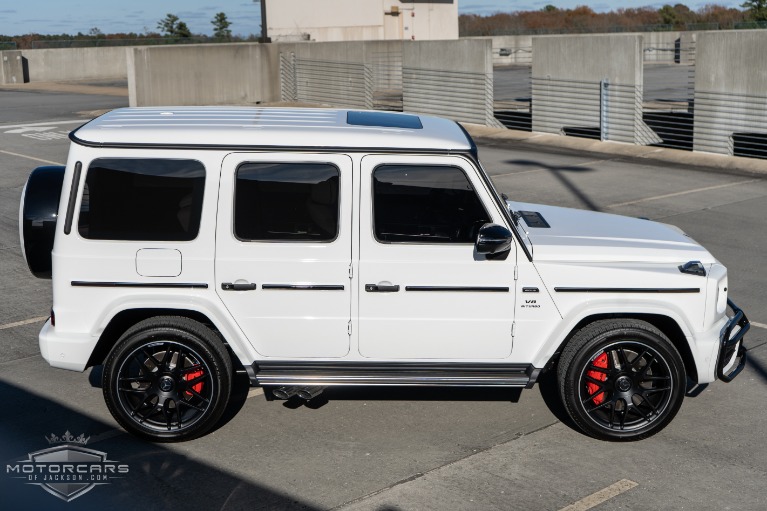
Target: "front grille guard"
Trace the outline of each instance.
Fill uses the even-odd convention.
[[[716,367],[717,378],[725,382],[730,382],[742,371],[746,363],[747,357],[746,355],[747,349],[744,345],[743,338],[750,328],[750,323],[742,309],[738,307],[728,298],[728,307],[732,310],[734,314],[730,319],[724,329],[720,337],[720,347]],[[725,370],[734,358],[739,359],[736,365],[725,374]],[[737,331],[734,330],[738,327]]]

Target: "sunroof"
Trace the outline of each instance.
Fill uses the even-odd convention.
[[[422,129],[423,127],[419,117],[414,115],[400,114],[381,112],[349,111],[347,114],[347,124],[359,126],[398,128],[413,129]]]

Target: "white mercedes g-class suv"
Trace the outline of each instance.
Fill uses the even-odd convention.
[[[531,388],[544,371],[554,371],[565,408],[582,431],[601,439],[630,440],[651,436],[668,424],[680,408],[689,378],[699,384],[734,378],[746,363],[743,337],[750,325],[743,312],[728,300],[727,270],[708,251],[675,227],[642,219],[509,201],[497,192],[479,163],[475,144],[458,123],[439,118],[398,113],[311,109],[223,108],[132,108],[113,111],[74,130],[66,167],[39,167],[29,177],[20,205],[20,234],[27,263],[35,276],[53,279],[53,307],[39,337],[42,356],[53,366],[77,371],[103,364],[103,393],[110,412],[127,431],[157,441],[178,441],[202,435],[217,423],[229,400],[234,369],[245,368],[252,382],[278,398],[311,399],[328,386],[458,386]]]

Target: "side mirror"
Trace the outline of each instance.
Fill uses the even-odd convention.
[[[501,254],[510,250],[513,237],[512,233],[504,227],[493,223],[486,223],[480,229],[475,245],[477,253],[489,255]]]

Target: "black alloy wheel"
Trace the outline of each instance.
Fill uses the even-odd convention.
[[[190,439],[203,434],[215,425],[225,409],[231,392],[232,368],[230,359],[221,341],[207,327],[186,318],[174,317],[160,317],[143,321],[128,330],[122,337],[108,357],[103,374],[103,389],[106,403],[115,419],[127,430],[139,436],[156,441],[177,441]]]
[[[686,387],[686,375],[683,362],[677,350],[664,334],[646,322],[626,319],[598,321],[589,325],[575,335],[568,344],[561,357],[558,370],[561,397],[572,419],[585,432],[595,437],[610,440],[637,440],[655,434],[668,424],[678,411],[683,400]]]

